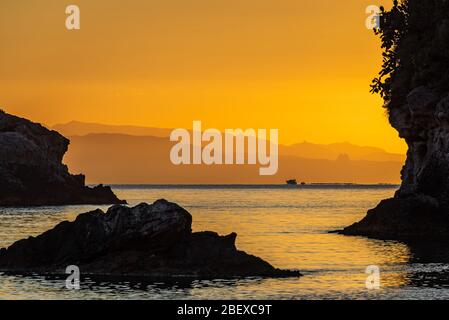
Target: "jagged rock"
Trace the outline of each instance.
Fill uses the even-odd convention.
[[[376,238],[401,239],[407,239],[420,237],[433,238],[449,238],[449,123],[446,116],[449,112],[449,102],[447,96],[439,95],[427,87],[421,86],[412,90],[407,97],[405,104],[390,111],[390,123],[398,132],[400,137],[404,138],[408,145],[407,160],[401,172],[402,185],[393,198],[382,201],[377,207],[369,211],[366,217],[361,221],[344,229],[341,233],[351,235],[362,235]]]
[[[79,215],[74,222],[62,222],[52,229],[38,236],[18,241],[8,248],[0,250],[0,271],[19,273],[35,272],[45,274],[64,274],[67,265],[78,265],[83,275],[158,277],[188,277],[205,278],[251,276],[283,277],[292,276],[299,276],[299,272],[277,269],[261,259],[236,249],[235,245],[236,233],[221,237],[213,232],[191,233],[192,216],[186,210],[175,204],[161,199],[151,205],[141,204],[132,208],[124,206],[113,206],[105,213],[97,210]]]
[[[47,129],[41,125],[0,111],[0,206],[64,205],[71,204],[113,204],[124,203],[115,196],[110,188],[100,185],[94,188],[85,187],[85,177],[81,175],[71,175],[66,165],[62,164],[63,157],[68,148],[69,140],[58,133]]]
[[[369,210],[365,218],[358,222],[344,229],[342,232],[347,235],[361,235],[381,239],[407,240],[418,239],[440,239],[449,236],[449,215],[441,210],[438,203],[434,198],[423,195],[416,195],[416,196],[405,198],[394,198],[383,200],[376,208]]]
[[[433,108],[432,108],[437,100],[437,95],[431,90],[425,86],[421,86],[414,89],[408,94],[406,99],[407,101],[407,105],[411,113],[412,117],[427,117],[425,116],[433,117]]]
[[[351,235],[362,235],[377,238],[402,239],[422,237],[431,238],[449,238],[449,122],[445,121],[449,104],[446,96],[439,96],[430,89],[422,86],[413,90],[407,97],[407,103],[401,107],[390,111],[390,122],[408,144],[408,149],[406,162],[401,172],[402,183],[394,198],[382,201],[377,207],[369,211],[366,217],[361,221],[344,229],[341,233]]]
[[[377,207],[369,211],[363,220],[340,231],[344,234],[369,236],[377,238],[404,239],[420,237],[424,239],[435,238],[449,239],[449,77],[448,51],[449,1],[435,1],[425,2],[418,0],[410,0],[406,2],[395,2],[391,10],[383,13],[384,23],[380,32],[384,51],[383,79],[376,84],[383,84],[374,91],[383,93],[391,124],[408,145],[407,160],[401,172],[402,183],[394,198],[382,201]],[[426,24],[425,28],[417,27]]]

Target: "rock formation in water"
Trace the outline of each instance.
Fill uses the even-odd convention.
[[[449,1],[439,0],[409,0],[396,3],[391,11],[382,13],[381,28],[378,32],[381,36],[384,53],[384,65],[379,77],[373,81],[373,91],[381,94],[384,98],[391,125],[399,132],[399,136],[405,140],[408,146],[407,159],[401,173],[403,183],[392,199],[383,200],[377,207],[369,211],[366,217],[361,221],[344,229],[342,233],[352,235],[363,235],[377,238],[406,239],[421,237],[428,238],[449,238]]]
[[[281,277],[298,277],[300,272],[276,269],[261,259],[236,249],[235,243],[236,237],[235,232],[224,237],[212,232],[191,233],[192,218],[189,212],[177,205],[160,199],[151,205],[143,203],[132,208],[119,205],[112,206],[106,213],[99,210],[81,214],[72,222],[62,222],[52,229],[38,236],[18,241],[13,244],[7,249],[0,249],[0,271],[19,273],[64,274],[66,266],[77,265],[82,275],[142,277],[157,278],[182,277],[205,278],[222,278],[246,276]]]
[[[116,197],[110,188],[100,185],[91,189],[85,185],[85,177],[81,175],[71,175],[66,165],[62,164],[62,159],[68,148],[69,140],[58,133],[47,129],[39,124],[0,111],[0,206],[26,206],[49,205],[88,204],[115,204],[124,203]]]

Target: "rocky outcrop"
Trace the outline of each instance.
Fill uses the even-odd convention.
[[[449,2],[438,0],[426,1],[411,0],[395,2],[391,11],[382,11],[381,29],[376,33],[381,34],[384,62],[379,78],[374,80],[373,91],[380,93],[385,99],[385,106],[388,111],[390,123],[407,143],[408,149],[406,162],[401,172],[402,183],[394,198],[382,201],[377,207],[369,211],[366,217],[361,221],[344,229],[342,234],[361,235],[379,238],[399,239],[422,238],[449,238],[449,63],[448,39],[449,29]]]
[[[276,277],[299,276],[299,272],[277,269],[261,259],[236,249],[235,243],[236,233],[225,236],[220,236],[213,232],[191,233],[192,216],[186,210],[175,204],[160,199],[151,205],[141,204],[131,208],[119,205],[113,206],[105,213],[97,210],[79,215],[74,222],[62,222],[53,229],[38,236],[18,241],[8,248],[0,250],[0,271],[19,273],[64,274],[67,265],[78,265],[82,275],[116,276],[160,278],[179,277],[211,278],[224,277],[257,276]]]
[[[400,239],[405,239],[421,237],[432,238],[449,238],[449,95],[441,96],[428,87],[422,85],[412,90],[407,96],[406,103],[399,108],[392,109],[389,116],[390,122],[394,128],[398,131],[401,138],[405,139],[408,145],[407,159],[401,173],[402,183],[394,198],[382,201],[377,207],[369,211],[366,217],[361,221],[344,229],[341,233],[352,235],[363,235],[377,238]]]
[[[88,204],[115,204],[124,203],[115,196],[110,188],[100,185],[91,189],[85,185],[85,177],[81,175],[70,175],[67,166],[61,163],[70,141],[58,133],[47,129],[39,124],[0,111],[0,206],[26,206],[49,205]]]

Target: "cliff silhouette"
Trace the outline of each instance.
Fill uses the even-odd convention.
[[[382,8],[380,29],[375,32],[381,37],[383,52],[383,65],[378,77],[373,80],[372,92],[380,94],[384,99],[390,122],[408,145],[407,159],[401,173],[402,185],[393,198],[382,201],[377,207],[369,211],[363,220],[343,230],[344,234],[363,235],[378,238],[400,239],[420,237],[433,238],[447,238],[449,234],[449,47],[449,2],[442,0],[406,0],[394,2],[393,8],[388,12]]]
[[[29,206],[83,204],[114,204],[125,203],[115,196],[110,187],[100,185],[93,188],[85,186],[85,175],[75,175],[70,174],[67,166],[61,162],[69,146],[69,140],[57,132],[49,130],[39,124],[0,111],[0,206]]]

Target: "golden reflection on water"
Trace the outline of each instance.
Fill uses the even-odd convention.
[[[266,279],[238,281],[231,283],[220,281],[205,286],[203,281],[199,285],[192,284],[180,289],[166,288],[156,288],[150,297],[169,298],[302,298],[375,298],[408,285],[413,274],[408,271],[411,252],[407,245],[392,241],[381,241],[358,237],[351,237],[327,233],[331,230],[339,229],[361,219],[368,209],[376,205],[380,200],[392,196],[394,188],[359,188],[247,189],[228,188],[224,189],[190,188],[186,189],[160,188],[114,188],[120,198],[128,199],[132,206],[143,201],[152,202],[161,197],[182,205],[193,214],[193,231],[210,230],[223,234],[237,232],[237,247],[241,250],[259,256],[279,268],[298,269],[305,275],[298,279]],[[18,239],[39,234],[63,220],[73,220],[79,213],[95,209],[95,206],[70,206],[64,207],[9,209],[0,209],[0,246],[7,246]],[[365,282],[367,275],[364,270],[371,265],[379,266],[381,273],[381,290],[373,292],[366,289]],[[133,289],[105,291],[100,287],[83,294],[98,297],[108,297],[112,294],[123,298],[138,295]],[[9,278],[6,286],[4,276],[0,276],[0,283],[9,288],[28,286],[42,288],[42,283],[22,279],[14,284],[14,278]],[[55,290],[51,285],[44,290],[50,296],[67,295],[65,291]],[[3,299],[7,293],[4,288],[0,295]]]

